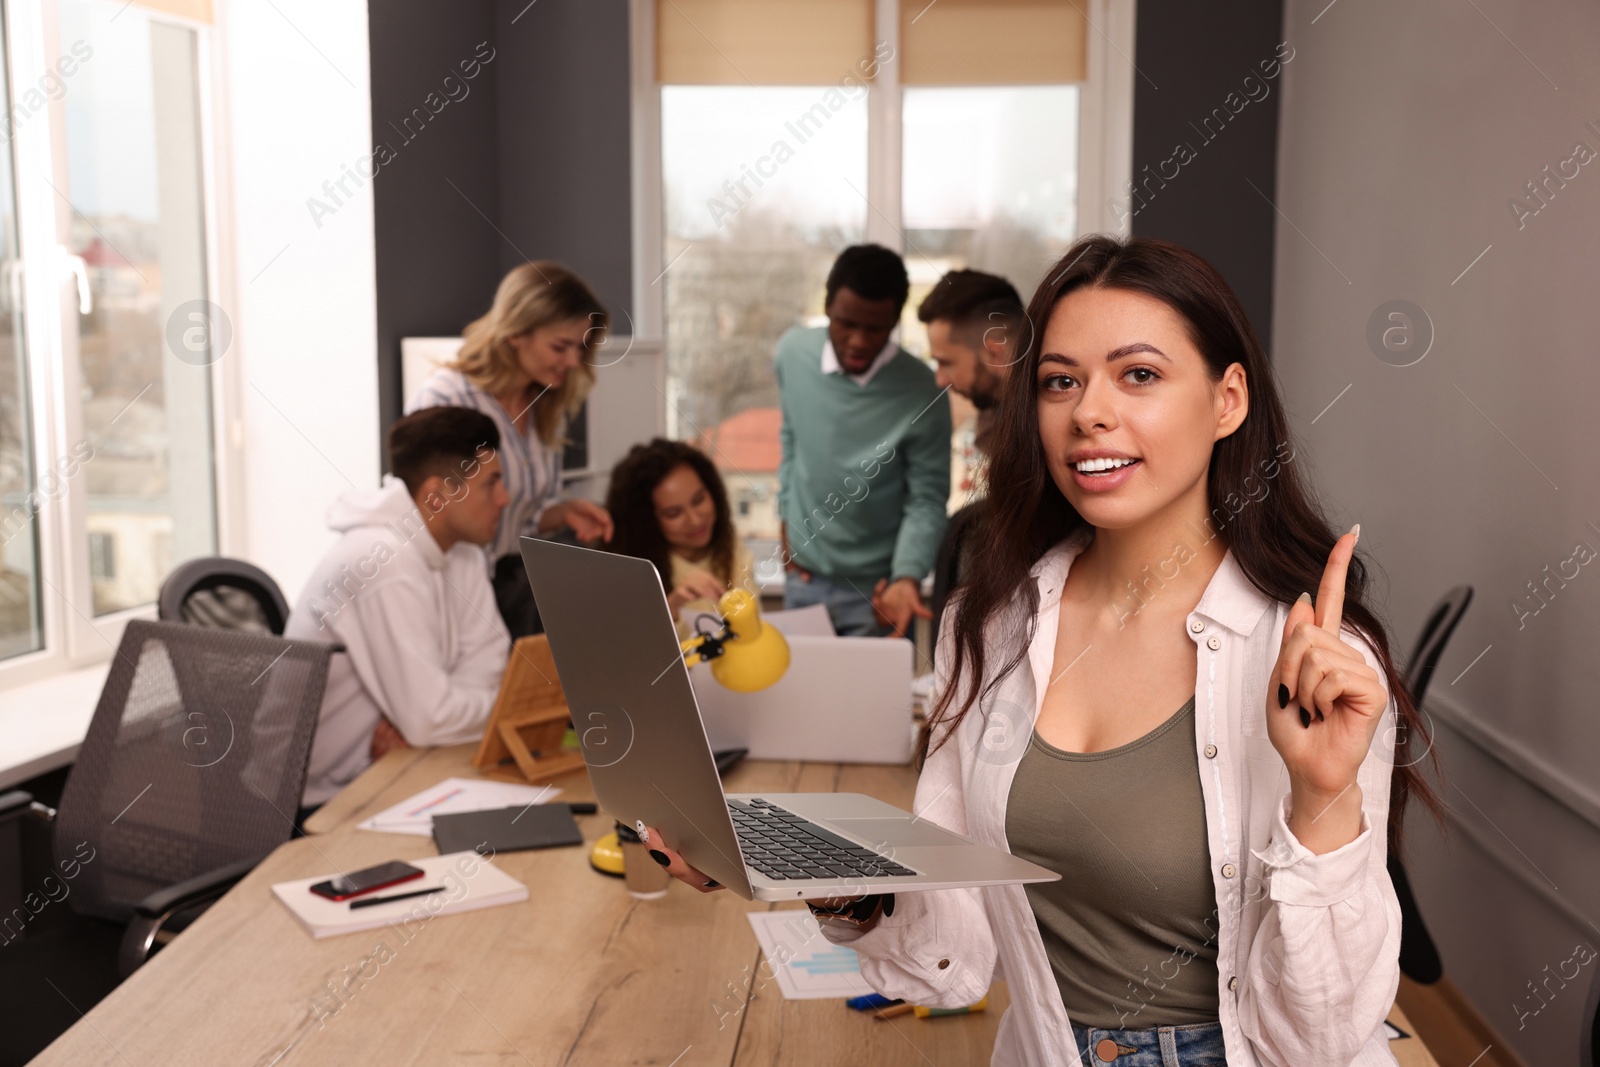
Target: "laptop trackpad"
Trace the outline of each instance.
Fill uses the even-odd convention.
[[[905,846],[967,845],[966,841],[927,821],[891,817],[887,818],[831,818],[826,821],[842,831],[878,845]]]

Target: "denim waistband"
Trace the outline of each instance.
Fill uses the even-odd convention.
[[[1084,1067],[1101,1067],[1105,1064],[1114,1064],[1118,1067],[1227,1067],[1223,1032],[1220,1022],[1203,1023],[1130,1030],[1111,1030],[1073,1025],[1072,1030]]]

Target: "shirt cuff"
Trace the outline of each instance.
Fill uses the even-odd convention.
[[[1372,831],[1366,811],[1362,810],[1360,831],[1354,840],[1332,851],[1318,856],[1300,843],[1286,824],[1291,798],[1286,795],[1281,799],[1275,815],[1271,841],[1266,849],[1254,850],[1253,854],[1265,864],[1269,874],[1271,899],[1279,903],[1301,906],[1326,907],[1345,901],[1356,895],[1367,878],[1372,844]]]

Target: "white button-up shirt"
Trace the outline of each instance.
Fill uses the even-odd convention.
[[[1386,868],[1386,824],[1393,760],[1395,707],[1391,699],[1356,779],[1363,795],[1360,833],[1353,842],[1319,857],[1301,845],[1286,826],[1290,785],[1285,765],[1266,733],[1267,690],[1290,604],[1271,600],[1251,585],[1229,550],[1185,622],[1197,652],[1195,733],[1216,898],[1220,1018],[1233,1067],[1341,1067],[1395,1064],[1382,1028],[1399,986],[1400,909]],[[977,1002],[996,978],[1008,981],[1011,1003],[997,1030],[993,1066],[1064,1067],[1080,1063],[1063,1003],[1024,887],[1007,886],[900,893],[893,913],[865,934],[824,924],[824,935],[859,952],[863,977],[880,994],[947,1009]],[[913,806],[919,817],[1005,850],[1005,811],[1014,772],[1028,744],[1052,671],[1062,589],[1072,560],[1094,534],[1087,527],[1048,551],[1031,569],[1038,597],[1025,587],[1012,615],[993,623],[991,663],[1009,660],[1029,610],[1035,614],[1027,657],[966,715],[957,733],[925,760]],[[936,694],[947,684],[954,627],[947,624],[936,648]],[[1370,645],[1347,622],[1341,634],[1384,677]]]
[[[866,370],[858,374],[847,372],[839,360],[830,338],[825,338],[821,359],[821,369],[824,374],[845,374],[860,386],[865,386],[889,360],[893,358],[899,348],[898,342],[892,339],[886,343],[870,364]]]

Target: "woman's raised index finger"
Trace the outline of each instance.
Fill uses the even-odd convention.
[[[1343,603],[1349,563],[1352,558],[1359,535],[1359,523],[1339,538],[1331,552],[1322,577],[1315,606],[1317,626],[1337,636],[1341,629]]]

